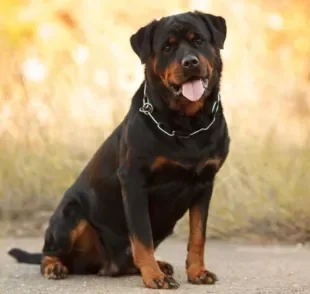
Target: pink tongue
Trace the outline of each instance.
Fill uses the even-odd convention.
[[[182,95],[191,101],[196,101],[200,99],[204,92],[204,88],[201,80],[194,80],[196,81],[191,81],[186,83],[182,85]]]

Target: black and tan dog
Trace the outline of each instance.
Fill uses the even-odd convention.
[[[186,266],[188,281],[195,284],[213,284],[217,280],[216,275],[206,269],[204,262],[204,249],[209,206],[216,174],[224,163],[229,151],[229,137],[220,97],[220,82],[222,67],[220,53],[226,37],[226,24],[224,18],[195,11],[171,16],[156,20],[141,28],[129,40],[134,51],[145,65],[145,79],[134,96],[129,111],[122,122],[106,140],[74,183],[67,191],[50,220],[45,236],[45,240],[42,254],[31,254],[16,248],[8,252],[20,262],[41,264],[41,274],[50,279],[63,279],[69,274],[95,274],[112,276],[141,273],[145,286],[152,288],[175,288],[179,286],[173,277],[173,268],[169,263],[155,260],[154,250],[168,236],[172,233],[177,221],[188,211],[190,216],[190,228]]]

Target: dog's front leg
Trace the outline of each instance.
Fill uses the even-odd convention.
[[[188,245],[188,253],[186,262],[187,274],[189,282],[195,284],[213,284],[218,280],[215,274],[207,270],[204,264],[204,254],[206,235],[206,230],[208,214],[209,206],[213,190],[213,182],[206,186],[202,193],[192,205],[190,208],[190,231]]]
[[[177,288],[179,285],[172,277],[164,274],[161,270],[155,258],[153,240],[151,227],[148,208],[148,196],[145,190],[145,178],[140,168],[138,167],[124,163],[122,167],[119,169],[118,176],[121,184],[123,201],[129,232],[129,237],[130,239],[134,262],[141,272],[144,284],[150,288],[161,288],[166,289]]]

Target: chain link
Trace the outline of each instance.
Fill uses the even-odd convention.
[[[205,127],[199,129],[187,135],[178,135],[176,131],[174,129],[170,132],[164,129],[164,125],[162,122],[158,122],[154,117],[152,114],[154,108],[150,101],[149,100],[146,94],[146,81],[144,84],[144,91],[143,104],[139,109],[139,111],[147,116],[149,116],[157,126],[159,130],[160,130],[167,135],[171,137],[176,136],[182,138],[190,138],[190,137],[199,133],[203,131],[207,131],[214,123],[216,119],[216,114],[219,108],[220,100],[221,100],[220,93],[218,93],[218,98],[214,103],[212,107],[213,118],[211,122]]]

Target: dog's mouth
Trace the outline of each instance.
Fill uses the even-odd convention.
[[[208,78],[192,78],[179,85],[174,84],[170,84],[170,88],[174,95],[176,96],[180,96],[182,95],[189,100],[193,102],[198,101],[203,95],[208,86],[208,82],[209,82]]]

